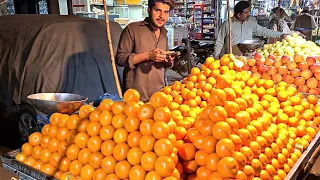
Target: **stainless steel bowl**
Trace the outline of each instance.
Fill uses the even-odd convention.
[[[248,51],[254,50],[263,46],[264,42],[263,40],[255,39],[251,40],[244,40],[239,43],[239,45],[243,48]]]
[[[47,114],[51,112],[57,112],[67,114],[71,114],[79,110],[80,108],[85,102],[88,98],[87,97],[75,94],[65,93],[38,93],[36,94],[32,94],[27,97],[30,101],[35,107],[37,109],[42,112]]]

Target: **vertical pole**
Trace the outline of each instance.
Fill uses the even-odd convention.
[[[117,68],[115,62],[114,54],[113,49],[111,35],[110,29],[110,25],[108,16],[108,12],[106,4],[106,0],[103,0],[104,7],[105,21],[106,25],[106,29],[109,45],[110,52],[110,56],[113,72],[115,80],[116,86],[118,93],[119,97],[122,98],[121,86],[120,85],[118,74]]]
[[[190,39],[188,38],[186,38],[187,53],[188,68],[188,75],[192,74],[191,73],[191,70],[192,66],[190,54],[191,54],[190,41]]]
[[[229,33],[228,35],[229,49],[229,53],[232,53],[232,39],[231,24],[230,9],[230,3],[229,1],[231,0],[227,0],[227,4],[228,18],[228,29]]]

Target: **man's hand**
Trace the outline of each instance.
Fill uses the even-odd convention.
[[[283,34],[279,37],[282,39],[287,39],[285,38],[289,35],[287,34]]]
[[[162,50],[158,48],[157,48],[153,50],[148,52],[149,61],[150,60],[152,60],[158,62],[165,62],[166,60],[166,56],[167,55],[163,54],[163,50]]]
[[[172,64],[175,58],[176,57],[173,57],[169,55],[168,57],[167,55],[166,62],[168,62]]]

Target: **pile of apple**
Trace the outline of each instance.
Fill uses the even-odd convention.
[[[307,57],[301,54],[295,54],[292,56],[283,55],[283,56],[268,55],[265,59],[262,54],[256,53],[253,58],[246,60],[246,63],[243,68],[244,70],[248,70],[255,74],[253,76],[260,76],[264,79],[270,79],[277,83],[283,81],[296,86],[299,92],[312,94],[316,95],[320,95],[320,56],[309,56]]]
[[[284,56],[282,55],[294,56],[295,53],[301,53],[301,54],[309,56],[314,55],[320,55],[320,47],[317,46],[314,42],[310,41],[308,41],[296,33],[291,34],[293,35],[288,35],[286,38],[281,41],[277,41],[276,43],[272,44],[266,44],[261,48],[256,51],[260,53],[266,58],[271,54],[277,56]]]

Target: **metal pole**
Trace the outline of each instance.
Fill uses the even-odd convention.
[[[229,53],[232,53],[232,35],[231,28],[232,30],[231,26],[231,22],[230,7],[230,3],[229,1],[231,0],[227,0],[227,4],[228,18],[228,27],[229,35],[228,33],[229,37],[228,35],[229,49]]]
[[[188,37],[186,40],[187,51],[187,55],[188,67],[188,75],[191,74],[191,69],[192,67],[190,53],[191,55],[190,40]]]

